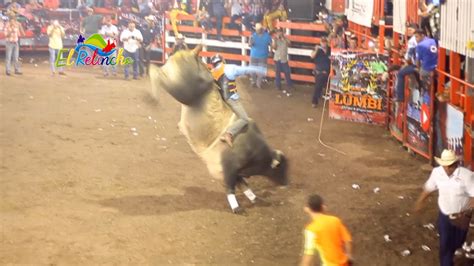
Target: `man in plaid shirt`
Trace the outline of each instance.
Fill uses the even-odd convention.
[[[19,58],[19,37],[24,35],[24,31],[20,23],[16,20],[16,16],[12,14],[9,17],[9,21],[6,23],[5,27],[6,53],[6,75],[9,76],[11,75],[11,62],[13,56],[13,61],[15,69],[15,74],[21,75],[23,73],[20,71]]]

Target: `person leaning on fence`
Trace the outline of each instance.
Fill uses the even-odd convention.
[[[5,57],[6,73],[7,77],[11,75],[11,64],[13,60],[13,62],[15,71],[14,74],[21,75],[19,59],[19,37],[25,35],[22,25],[17,21],[16,15],[10,13],[8,22],[4,25],[5,43],[5,47],[6,47],[5,51],[6,55]]]
[[[112,19],[110,16],[106,16],[105,19],[104,24],[99,31],[99,34],[101,34],[106,42],[111,44],[116,43],[116,38],[118,38],[118,34],[119,34],[117,27],[112,23]],[[104,77],[109,75],[109,70],[112,69],[112,75],[115,76],[116,74],[116,65],[111,65],[103,64]],[[117,53],[115,51],[112,55]]]
[[[243,13],[242,4],[240,0],[228,0],[230,1],[231,11],[231,20],[229,24],[229,28],[238,30],[240,34],[242,31],[242,26],[236,23],[236,20],[241,19]]]
[[[326,214],[326,207],[322,198],[318,195],[311,195],[308,199],[304,211],[308,214],[312,221],[305,227],[304,234],[304,254],[301,262],[301,266],[314,266],[315,257],[318,253],[323,266],[348,266],[352,265],[352,238],[348,230],[339,218],[331,215]]]
[[[209,10],[210,6],[210,0],[204,0],[204,1],[200,3],[200,7],[195,15],[195,26],[200,26],[203,30],[207,32],[211,30],[212,28],[212,22],[211,22]]]
[[[155,21],[156,18],[152,15],[148,15],[150,16],[145,17],[146,24],[142,26],[141,32],[143,36],[143,44],[140,49],[142,56],[144,62],[142,62],[144,65],[146,70],[145,71],[148,76],[149,72],[149,68],[151,57],[151,49],[152,45],[155,41],[159,34],[159,29]]]
[[[256,67],[260,67],[267,68],[267,63],[269,52],[269,46],[271,45],[272,39],[269,33],[265,31],[260,23],[256,23],[256,31],[252,33],[252,34],[249,40],[249,46],[251,47],[250,58],[250,65]],[[252,86],[257,86],[258,88],[262,88],[262,82],[265,75],[261,73],[262,74],[253,74],[251,80]]]
[[[100,15],[95,15],[93,9],[89,7],[87,7],[87,16],[83,18],[81,25],[80,32],[81,34],[85,35],[84,37],[86,38],[93,34],[98,33],[98,31],[102,23],[103,17]]]
[[[416,63],[420,73],[421,79],[427,90],[431,83],[431,76],[435,70],[437,66],[438,60],[438,48],[437,43],[434,39],[426,37],[424,32],[421,30],[417,30],[415,33],[417,44],[416,49]]]
[[[330,58],[331,54],[331,48],[329,45],[327,38],[323,37],[319,46],[317,44],[311,54],[311,58],[314,60],[315,68],[314,70],[315,80],[314,90],[312,100],[312,107],[315,108],[317,107],[319,100],[325,91],[327,87],[331,66],[331,62]]]
[[[50,57],[50,64],[52,75],[56,74],[56,69],[55,65],[57,58],[59,55],[59,51],[63,48],[63,44],[62,39],[65,35],[65,32],[63,27],[59,24],[58,20],[53,20],[51,24],[47,28],[47,34],[49,38],[49,43],[48,45]],[[65,75],[64,71],[62,67],[58,67],[59,75]]]
[[[131,21],[128,23],[128,27],[120,34],[120,39],[123,43],[124,49],[124,57],[128,57],[132,58],[133,62],[133,78],[138,80],[139,66],[139,50],[142,40],[143,42],[143,37],[140,31],[136,28],[135,23]],[[129,65],[125,65],[124,70],[125,79],[128,80],[129,78]]]
[[[276,36],[273,40],[272,45],[273,50],[274,48],[274,60],[276,69],[275,70],[275,81],[277,89],[280,90],[282,89],[281,84],[281,72],[283,72],[285,76],[286,82],[288,87],[287,90],[288,91],[292,91],[293,84],[291,78],[291,70],[288,61],[288,47],[291,43],[284,34],[282,28],[276,30]],[[282,91],[285,93],[286,91]]]
[[[225,142],[230,146],[232,146],[233,140],[238,133],[248,124],[249,118],[245,110],[240,101],[240,97],[237,90],[236,78],[243,75],[266,72],[267,71],[263,68],[248,66],[250,67],[244,67],[231,64],[226,64],[223,58],[218,54],[217,54],[211,58],[212,69],[211,72],[215,81],[216,81],[219,86],[219,91],[222,97],[226,102],[238,118],[233,124],[229,126],[223,136],[221,136],[221,141]]]
[[[216,21],[217,39],[224,42],[224,38],[222,37],[223,19],[226,15],[226,12],[224,0],[211,0],[212,11],[212,15],[215,17]]]
[[[395,90],[395,102],[403,102],[405,94],[405,77],[413,74],[418,84],[421,88],[421,82],[418,71],[417,72],[416,67],[414,64],[416,61],[416,51],[417,41],[414,33],[418,28],[416,24],[410,24],[407,28],[407,37],[409,37],[407,48],[407,50],[404,57],[406,64],[397,72],[397,76]]]
[[[459,160],[454,151],[446,149],[441,154],[441,158],[434,157],[439,166],[433,169],[429,178],[423,187],[423,190],[415,205],[415,212],[420,211],[426,198],[433,192],[438,191],[438,204],[439,208],[438,223],[439,240],[440,244],[439,252],[440,266],[454,266],[453,260],[455,251],[460,248],[466,239],[474,207],[474,173],[468,169],[460,166]]]
[[[174,36],[177,36],[179,33],[177,24],[179,20],[178,21],[178,16],[181,15],[189,15],[187,11],[186,10],[187,7],[185,3],[184,3],[180,0],[176,0],[176,2],[169,14],[170,20],[174,34]]]
[[[263,22],[263,26],[269,30],[271,32],[273,32],[275,28],[274,26],[274,22],[275,20],[286,21],[288,17],[285,7],[283,3],[280,3],[277,7],[276,9],[269,10],[269,11],[264,17]]]
[[[185,38],[182,34],[178,34],[177,38],[176,36],[176,41],[172,48],[172,50],[171,55],[175,54],[178,51],[183,50],[187,50],[188,48],[187,44],[185,42]]]

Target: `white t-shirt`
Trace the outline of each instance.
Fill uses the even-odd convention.
[[[103,25],[101,29],[99,30],[99,34],[103,35],[105,41],[109,41],[110,40],[111,44],[118,36],[118,30],[116,26],[114,25]],[[110,35],[113,35],[113,37],[110,37]]]
[[[132,32],[127,28],[121,33],[120,38],[124,45],[124,49],[129,52],[132,53],[136,52],[138,50],[140,46],[140,42],[143,41],[143,37],[140,31],[136,29],[135,28]]]
[[[440,209],[443,214],[448,215],[458,213],[468,209],[470,197],[474,197],[474,174],[469,169],[462,167],[458,167],[451,176],[447,175],[443,167],[440,166],[433,169],[429,179],[424,186],[424,190],[428,192],[439,191],[438,204]]]

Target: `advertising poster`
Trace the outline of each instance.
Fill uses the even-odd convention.
[[[370,52],[352,52],[343,51],[339,52],[333,52],[331,56],[332,63],[335,74],[331,79],[331,92],[329,108],[329,116],[334,119],[373,124],[385,124],[387,116],[387,99],[386,82],[382,81],[382,75],[387,69],[387,63],[388,57],[384,55],[380,55]]]

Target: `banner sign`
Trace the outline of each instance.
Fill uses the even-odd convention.
[[[353,22],[370,28],[371,26],[372,19],[374,7],[374,1],[372,0],[349,0],[349,5],[347,9],[347,14],[348,20]]]
[[[329,117],[335,119],[373,124],[385,124],[387,116],[387,99],[386,82],[382,81],[382,74],[387,71],[388,56],[380,55],[370,52],[356,52],[341,51],[332,53],[331,58],[332,64],[335,74],[331,79],[329,109]]]
[[[429,88],[432,86],[429,80],[426,80],[421,83],[423,83],[423,87],[414,86],[409,89],[409,96],[407,100],[407,106],[406,110],[407,118],[407,142],[412,147],[427,154],[429,153],[430,135],[430,127],[432,123],[432,118],[431,109],[432,101]]]

